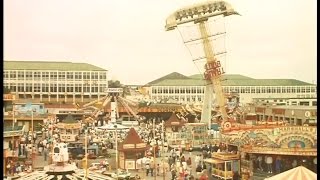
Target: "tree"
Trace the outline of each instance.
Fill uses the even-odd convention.
[[[128,95],[130,95],[130,90],[128,86],[121,84],[122,83],[118,80],[113,81],[115,80],[109,80],[108,83],[108,88],[123,88],[123,96]]]
[[[122,85],[119,80],[113,81],[114,80],[109,80],[108,83],[108,87],[111,88],[122,88]]]

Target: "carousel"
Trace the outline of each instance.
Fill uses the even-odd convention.
[[[81,123],[74,119],[72,115],[70,114],[68,114],[68,115],[63,121],[58,123],[56,126],[57,129],[58,127],[60,134],[60,138],[62,142],[76,142],[80,133],[81,129]]]
[[[68,150],[67,145],[64,143],[57,143],[54,145],[53,152],[52,161],[53,163],[49,165],[44,167],[43,171],[36,171],[24,175],[17,179],[26,180],[39,180],[37,179],[48,180],[60,179],[71,180],[79,180],[86,179],[90,180],[113,179],[113,178],[100,174],[94,172],[89,170],[82,169],[78,169],[74,163],[68,163],[69,159]]]
[[[120,143],[118,148],[119,154],[119,167],[122,169],[140,169],[141,164],[137,163],[137,160],[142,158],[145,154],[145,153],[148,148],[147,144],[143,142],[133,127],[129,131],[127,136],[122,143]]]

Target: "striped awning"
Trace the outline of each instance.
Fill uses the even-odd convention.
[[[297,167],[279,174],[265,179],[266,180],[301,180],[316,180],[317,178],[317,174],[306,168],[302,166],[298,166],[300,167]]]

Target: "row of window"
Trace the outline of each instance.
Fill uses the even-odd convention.
[[[254,87],[256,86],[248,87],[241,87],[227,86],[222,88],[225,93],[235,92],[238,93],[316,93],[316,87],[314,86],[282,86],[284,87],[279,86],[275,87],[275,86],[262,86]],[[155,94],[162,94],[160,93],[169,94],[181,94],[188,93],[186,94],[204,93],[204,87],[152,87],[152,93]]]
[[[151,99],[156,100],[161,100],[168,101],[172,100],[177,101],[189,101],[187,102],[193,101],[193,102],[197,101],[202,102],[202,101],[204,97],[201,95],[197,95],[199,96],[152,96]]]
[[[46,80],[50,80],[48,79],[55,80],[63,80],[67,79],[72,80],[89,79],[96,80],[102,79],[100,80],[106,80],[107,78],[107,73],[105,72],[76,72],[56,71],[51,72],[49,71],[44,71],[46,72],[38,71],[4,71],[4,78],[7,79],[12,79],[25,80],[23,79],[30,80],[34,79],[37,80],[41,80],[39,79]]]
[[[104,92],[107,86],[107,84],[93,85],[92,86],[84,84],[66,84],[68,85],[62,84],[46,84],[34,83],[36,84],[29,83],[23,84],[25,83],[18,83],[17,85],[13,84],[9,85],[8,84],[4,84],[4,88],[5,87],[11,90],[11,92],[76,92],[74,93],[81,92]]]
[[[203,94],[205,88],[203,87],[152,87],[152,93],[157,94],[157,93],[174,94],[186,93],[188,94],[192,93],[193,94],[199,93],[197,94]]]

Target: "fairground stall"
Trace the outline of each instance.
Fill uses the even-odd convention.
[[[20,145],[21,141],[21,138],[24,132],[24,126],[18,126],[14,127],[5,127],[4,130],[3,135],[4,139],[3,144],[3,160],[4,174],[8,174],[10,172],[12,173],[15,166],[19,159],[22,161],[26,160],[27,147],[26,146]]]
[[[225,179],[223,180],[229,179],[233,179],[233,173],[236,172],[240,172],[240,158],[239,154],[220,152],[218,153],[212,153],[212,154],[211,158],[207,159],[204,160],[204,163],[206,163],[209,170],[208,174],[216,178]]]
[[[131,128],[128,133],[127,137],[120,143],[118,148],[119,154],[119,168],[124,169],[139,169],[142,167],[139,167],[139,163],[137,163],[137,160],[141,158],[145,155],[146,150],[148,149],[147,144],[143,142],[137,133],[134,128]]]
[[[226,132],[222,133],[222,139],[226,141],[229,144],[234,144],[238,146],[241,153],[241,174],[243,179],[250,179],[259,177],[263,178],[271,175],[275,173],[279,173],[295,167],[299,165],[303,165],[311,170],[316,171],[316,164],[314,160],[317,156],[317,128],[313,126],[295,126],[281,125],[269,127],[264,125],[257,125],[248,129]],[[276,164],[277,161],[277,166],[271,166],[267,164]]]

